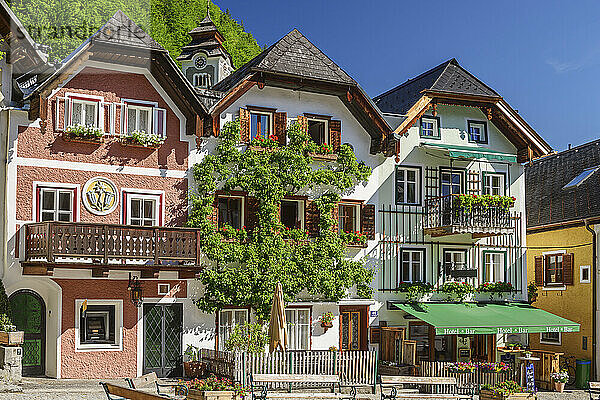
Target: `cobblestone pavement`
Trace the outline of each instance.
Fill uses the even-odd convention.
[[[0,400],[106,400],[106,396],[98,380],[62,380],[43,378],[24,378],[21,384],[22,393],[0,393]],[[589,395],[584,390],[565,390],[563,394],[552,392],[539,392],[537,398],[540,400],[585,400],[589,399]],[[360,400],[380,400],[379,395],[364,394],[360,394],[356,397]],[[106,380],[109,382],[115,383],[120,385],[124,384],[123,380]]]

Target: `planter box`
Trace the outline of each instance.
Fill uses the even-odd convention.
[[[161,146],[159,145],[161,144],[155,145],[149,145],[145,146],[134,141],[130,138],[122,138],[121,140],[121,144],[131,147],[136,147],[146,149],[156,149]]]
[[[13,346],[20,345],[23,343],[24,339],[24,332],[22,331],[10,332],[0,331],[0,344],[4,345]]]
[[[65,132],[64,132],[62,136],[65,141],[72,142],[84,143],[95,144],[101,144],[103,141],[103,136],[97,137],[86,137],[78,136]]]
[[[184,362],[184,368],[185,376],[188,377],[193,378],[197,378],[203,376],[206,369],[206,365],[202,362],[198,361],[192,361],[188,362]]]
[[[536,400],[536,395],[532,393],[515,393],[508,396],[499,395],[495,395],[493,391],[487,390],[483,389],[485,390],[481,390],[479,397],[480,400]]]
[[[368,248],[367,243],[346,243],[346,247],[353,248]]]
[[[309,156],[315,160],[332,161],[333,161],[337,160],[338,156],[337,154],[324,154],[310,153],[309,151],[308,156]]]
[[[202,391],[198,390],[190,389],[186,400],[238,400],[238,396],[232,391]]]

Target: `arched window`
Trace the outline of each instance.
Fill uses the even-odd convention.
[[[206,73],[197,73],[193,75],[193,83],[194,87],[207,88],[211,87],[211,81],[210,74]]]

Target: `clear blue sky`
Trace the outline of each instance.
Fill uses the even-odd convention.
[[[498,92],[557,150],[565,149],[569,143],[577,145],[600,137],[600,1],[560,1],[412,1],[390,0],[381,1],[327,0],[213,0],[224,10],[228,7],[235,18],[243,20],[244,25],[256,38],[261,46],[270,45],[295,27],[359,82],[369,95],[374,96],[454,56],[467,69]]]

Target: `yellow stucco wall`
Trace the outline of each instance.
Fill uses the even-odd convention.
[[[556,345],[540,344],[540,334],[530,334],[530,346],[535,349],[540,349],[560,352],[580,358],[590,359],[592,355],[592,283],[580,283],[580,265],[592,265],[592,235],[582,226],[527,234],[527,272],[528,282],[535,281],[535,270],[534,257],[550,252],[564,250],[568,253],[574,253],[574,285],[566,286],[566,290],[546,290],[542,287],[538,287],[538,299],[533,305],[539,308],[581,324],[581,331],[577,333],[561,333],[562,342],[560,346]],[[582,349],[583,336],[587,336],[587,350]],[[568,247],[591,243],[587,246],[570,248]]]

